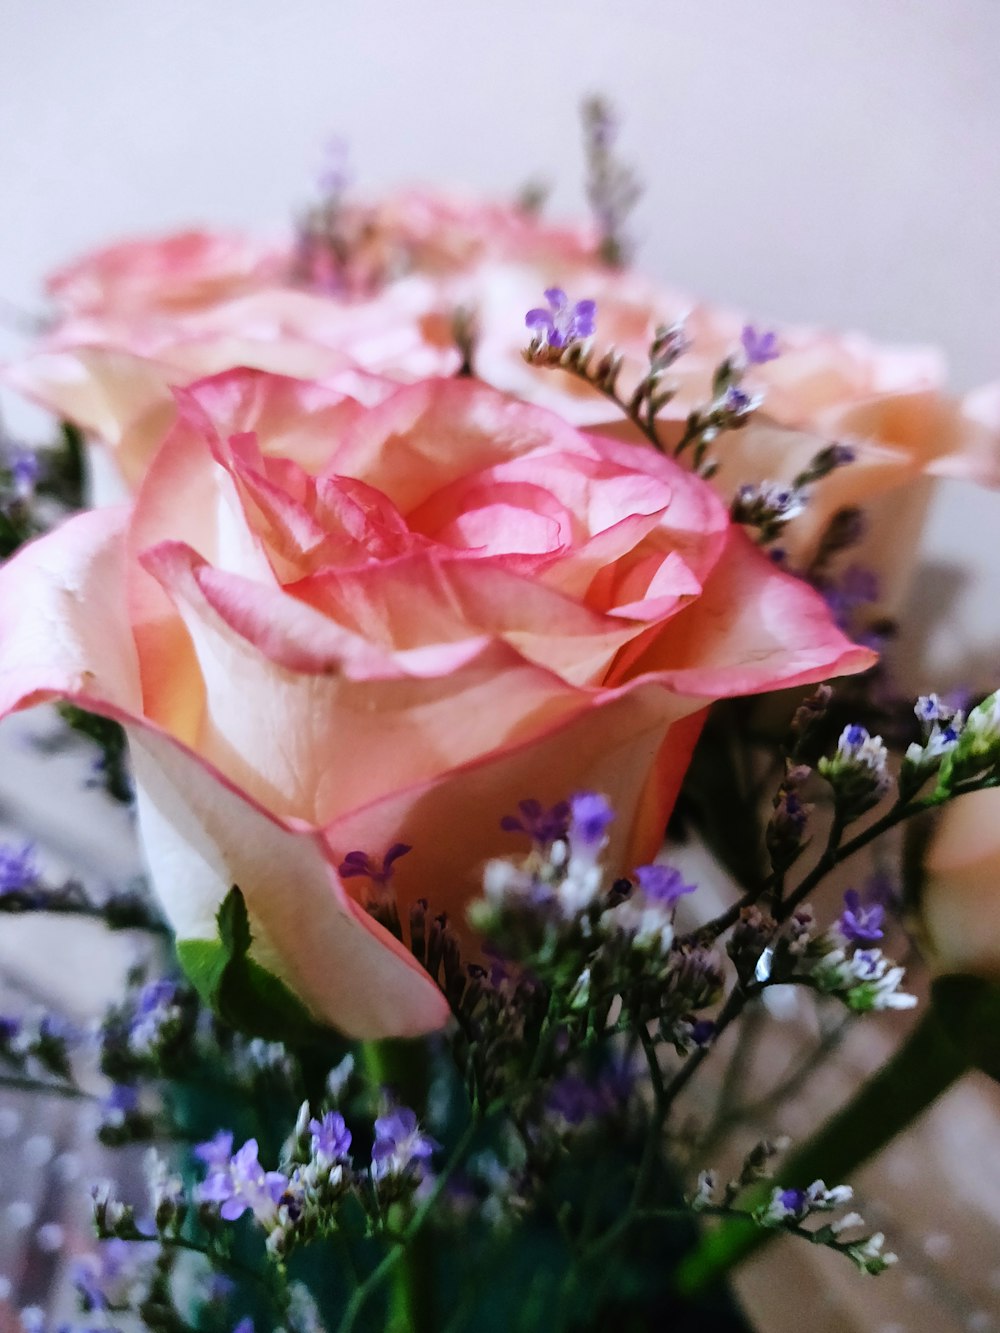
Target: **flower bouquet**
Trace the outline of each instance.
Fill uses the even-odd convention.
[[[128,941],[128,980],[102,1018],[85,1032],[22,1004],[0,1025],[0,1061],[10,1090],[96,1103],[98,1137],[122,1163],[91,1195],[97,1245],[70,1256],[81,1316],[22,1310],[24,1329],[329,1330],[748,1329],[725,1278],[741,1255],[781,1233],[837,1252],[866,1279],[894,1262],[883,1233],[852,1210],[848,1176],[970,1066],[999,1075],[997,945],[976,924],[1000,843],[969,855],[1000,783],[1000,698],[905,697],[893,674],[893,618],[934,476],[991,484],[1000,474],[997,392],[950,398],[935,354],[798,328],[769,329],[649,283],[632,263],[626,227],[637,184],[618,158],[609,108],[595,99],[584,110],[591,223],[552,225],[536,192],[506,205],[413,190],[373,201],[355,195],[338,151],[289,242],[198,231],[110,246],[51,277],[52,320],[5,378],[62,420],[59,443],[33,449],[4,440],[0,588],[0,711],[56,705],[59,727],[98,749],[90,780],[133,815],[148,872],[140,882],[54,877],[23,838],[2,848],[0,911],[93,918]],[[769,1004],[819,1016],[824,1038],[785,1025],[805,1062],[770,1095],[790,1099],[846,1024],[917,1005],[898,959],[915,938],[936,979],[897,1052],[832,1120],[794,1146],[746,1134],[747,1056]]]

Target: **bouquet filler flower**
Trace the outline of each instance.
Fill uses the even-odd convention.
[[[744,1328],[724,1276],[743,1251],[781,1231],[837,1251],[868,1276],[893,1262],[883,1235],[853,1210],[846,1175],[971,1064],[998,1074],[995,910],[961,821],[985,828],[1000,778],[999,697],[903,699],[892,675],[891,626],[933,477],[995,482],[1000,461],[996,392],[950,398],[937,354],[797,328],[771,329],[656,286],[631,265],[626,226],[636,181],[615,155],[611,113],[597,101],[587,105],[589,225],[551,225],[534,197],[501,206],[414,191],[368,202],[350,191],[339,155],[287,243],[198,231],[116,245],[77,261],[51,278],[52,320],[6,378],[61,417],[61,444],[35,450],[5,440],[0,583],[0,712],[55,704],[64,725],[98,746],[107,799],[129,806],[149,874],[140,885],[55,881],[23,841],[1,849],[0,910],[95,917],[130,939],[128,987],[89,1033],[23,1008],[0,1024],[0,1061],[19,1090],[97,1099],[104,1145],[148,1145],[143,1189],[126,1153],[119,1183],[93,1189],[97,1245],[72,1259],[86,1329],[233,1330]],[[719,1170],[739,1067],[728,1036],[775,994],[847,1019],[915,1006],[898,958],[910,932],[939,974],[923,1021],[839,1117],[793,1150],[764,1138]],[[866,848],[898,865],[902,827],[914,828],[905,885],[870,878]],[[832,897],[827,880],[843,864],[860,871]],[[44,1310],[27,1308],[24,1328],[50,1328]],[[879,514],[895,516],[890,553]]]

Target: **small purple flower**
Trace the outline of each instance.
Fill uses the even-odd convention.
[[[146,1015],[173,1004],[176,1000],[177,988],[174,982],[164,977],[145,984],[140,991],[136,1003],[136,1014]]]
[[[578,1075],[569,1074],[556,1081],[551,1087],[547,1100],[547,1106],[550,1111],[571,1126],[577,1127],[589,1120],[597,1118],[607,1109],[604,1098],[599,1089]]]
[[[684,883],[684,878],[680,871],[673,867],[661,864],[652,864],[636,868],[634,873],[638,886],[647,899],[665,907],[671,907],[683,896],[695,891],[697,885]]]
[[[33,843],[27,842],[19,846],[11,843],[0,845],[0,894],[15,892],[34,887],[38,884],[40,873],[35,857],[35,847]]]
[[[0,1015],[0,1046],[7,1046],[19,1036],[22,1030],[22,1023],[19,1018],[9,1015]]]
[[[23,448],[19,448],[15,450],[11,464],[11,473],[15,492],[20,499],[28,499],[33,493],[40,474],[39,460],[33,451]]]
[[[851,446],[836,442],[829,447],[828,452],[832,467],[837,468],[848,465],[854,462],[856,458],[856,450]]]
[[[564,800],[547,809],[536,799],[529,798],[518,802],[518,815],[505,815],[500,822],[500,827],[507,832],[522,832],[528,834],[539,848],[544,850],[557,840],[567,837],[570,819],[570,804]]]
[[[844,893],[845,908],[837,923],[838,930],[844,938],[854,943],[873,943],[882,938],[885,909],[881,903],[863,904],[859,893],[853,888]]]
[[[690,1037],[694,1045],[700,1047],[707,1046],[715,1036],[716,1026],[714,1021],[707,1019],[698,1019],[691,1022]]]
[[[121,1306],[127,1302],[132,1288],[141,1281],[159,1253],[158,1244],[140,1244],[116,1238],[100,1241],[97,1251],[77,1259],[70,1267],[70,1279],[86,1311],[99,1311]]]
[[[143,986],[135,1000],[135,1007],[129,1024],[128,1037],[130,1045],[136,1053],[149,1054],[159,1046],[170,1028],[182,1015],[177,1003],[177,985],[168,979],[162,978],[150,982]]]
[[[130,1085],[117,1083],[112,1086],[110,1091],[100,1102],[100,1113],[101,1123],[108,1128],[120,1128],[128,1121],[129,1117],[136,1115],[139,1110],[140,1100],[138,1088]]]
[[[574,795],[570,802],[571,820],[568,832],[569,840],[574,853],[582,852],[596,855],[603,845],[608,827],[615,817],[613,811],[605,797],[597,793],[584,791]]]
[[[372,1152],[372,1172],[376,1180],[391,1176],[399,1176],[411,1169],[419,1171],[421,1164],[430,1157],[439,1145],[430,1137],[420,1131],[416,1114],[409,1108],[400,1106],[394,1109],[387,1115],[377,1118],[374,1125],[375,1137]]]
[[[327,199],[337,199],[345,193],[352,182],[352,174],[349,164],[350,151],[348,142],[340,136],[333,136],[327,142],[324,148],[324,160],[317,182],[321,195]]]
[[[243,1317],[233,1329],[232,1333],[255,1333],[254,1321],[249,1317]]]
[[[580,300],[570,304],[569,299],[562,289],[554,287],[547,289],[544,294],[549,308],[535,308],[528,311],[525,317],[525,325],[533,331],[534,340],[542,346],[562,348],[571,343],[591,336],[595,331],[596,302],[592,300]]]
[[[763,365],[780,357],[777,335],[774,331],[762,331],[749,324],[742,329],[741,343],[748,365]]]
[[[233,1135],[231,1131],[219,1130],[212,1139],[196,1145],[193,1150],[193,1155],[211,1172],[228,1169],[229,1164],[232,1153]]]
[[[853,564],[844,573],[838,582],[822,587],[822,594],[840,628],[847,629],[853,613],[861,607],[875,603],[880,595],[879,579],[874,572]]]
[[[228,1221],[236,1220],[249,1209],[258,1221],[266,1225],[274,1220],[278,1203],[289,1184],[288,1178],[279,1172],[265,1172],[258,1159],[258,1145],[256,1139],[249,1139],[233,1156],[226,1167],[212,1172],[200,1187],[199,1196],[202,1201],[218,1204],[221,1217]]]
[[[722,405],[727,412],[734,416],[745,416],[757,406],[760,400],[757,395],[752,394],[738,385],[734,384],[729,386],[725,393]]]
[[[937,722],[949,722],[954,715],[954,710],[948,707],[935,692],[928,695],[919,697],[914,709],[917,718],[923,722],[930,724]]]
[[[392,845],[380,861],[364,852],[357,850],[347,853],[337,870],[342,879],[358,877],[366,877],[374,884],[383,889],[387,888],[394,872],[394,862],[412,850],[411,846],[400,842]]]
[[[314,1119],[309,1120],[309,1128],[311,1135],[311,1151],[314,1158],[320,1158],[330,1163],[346,1157],[351,1146],[352,1136],[341,1114],[331,1111],[326,1113],[321,1121]]]
[[[776,1201],[788,1216],[797,1216],[805,1212],[808,1204],[808,1196],[806,1190],[796,1189],[784,1189],[778,1195]]]
[[[882,952],[878,949],[859,950],[853,955],[852,964],[855,973],[859,980],[877,979],[880,973],[880,969],[884,966]]]

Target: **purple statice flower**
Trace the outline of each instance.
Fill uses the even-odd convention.
[[[40,474],[39,460],[34,452],[25,448],[18,448],[14,452],[11,464],[11,474],[16,495],[21,499],[28,499],[33,493]]]
[[[595,329],[596,302],[592,300],[580,300],[571,304],[565,292],[561,288],[553,287],[543,292],[549,308],[535,308],[528,311],[525,317],[525,326],[532,330],[534,341],[543,346],[562,348],[573,342],[584,339],[592,335]]]
[[[233,1135],[231,1131],[219,1130],[212,1139],[196,1145],[193,1149],[193,1155],[207,1168],[210,1173],[227,1169],[232,1155]]]
[[[820,590],[838,626],[843,629],[848,628],[854,612],[860,608],[877,602],[880,594],[879,580],[874,571],[852,564],[844,572],[838,581],[824,585]]]
[[[854,943],[873,943],[884,936],[883,926],[885,913],[885,907],[879,902],[864,904],[859,893],[852,888],[844,893],[844,910],[837,922],[837,929],[845,939]]]
[[[570,1126],[577,1127],[585,1123],[615,1114],[626,1106],[636,1087],[636,1072],[634,1064],[627,1058],[613,1056],[593,1077],[587,1078],[575,1073],[566,1074],[551,1086],[546,1102],[547,1109]]]
[[[853,956],[852,962],[853,970],[857,977],[861,979],[877,979],[883,962],[882,950],[876,949],[858,950]]]
[[[164,978],[152,981],[143,986],[136,998],[135,1007],[129,1025],[129,1044],[136,1052],[145,1053],[153,1051],[158,1045],[166,1029],[182,1015],[177,1003],[177,988],[174,982]]]
[[[741,344],[748,365],[763,365],[778,358],[780,354],[776,332],[760,330],[749,324],[743,328],[741,335]]]
[[[340,199],[352,183],[352,174],[349,163],[350,153],[348,141],[340,136],[332,136],[324,146],[323,163],[317,178],[317,183],[321,196],[325,199]]]
[[[77,1259],[70,1267],[70,1279],[86,1311],[101,1311],[126,1304],[133,1289],[145,1279],[149,1268],[160,1252],[157,1243],[141,1244],[116,1238],[100,1241],[97,1251]]]
[[[220,1305],[230,1300],[236,1288],[236,1283],[234,1279],[225,1274],[217,1272],[210,1272],[204,1275],[203,1295],[205,1300],[211,1304]]]
[[[82,1037],[82,1031],[67,1018],[62,1015],[50,1011],[43,1014],[40,1019],[38,1028],[40,1040],[72,1044],[78,1043]]]
[[[662,864],[651,864],[636,868],[634,875],[640,889],[647,899],[664,907],[673,907],[680,897],[695,891],[697,885],[685,883],[682,873],[674,867]]]
[[[568,837],[574,854],[587,853],[594,855],[603,847],[607,830],[614,817],[614,812],[605,797],[597,793],[585,791],[574,795],[570,802],[571,819],[568,831]]]
[[[36,849],[33,843],[27,842],[18,846],[12,843],[0,845],[0,894],[16,892],[36,886],[39,880],[40,873],[36,860]]]
[[[951,714],[946,714],[939,697],[935,692],[928,695],[919,697],[915,706],[914,711],[918,719],[929,724],[935,722],[940,721]]]
[[[554,1115],[559,1117],[568,1125],[576,1127],[601,1116],[607,1109],[606,1101],[601,1089],[577,1074],[567,1074],[553,1084],[546,1100],[547,1109]]]
[[[351,1147],[352,1137],[342,1115],[334,1111],[328,1111],[321,1120],[311,1119],[308,1127],[311,1134],[311,1152],[313,1157],[331,1163],[346,1157]]]
[[[731,384],[726,390],[722,403],[724,410],[733,416],[739,417],[747,415],[759,405],[760,397],[747,391],[737,384]]]
[[[255,1333],[255,1328],[253,1320],[249,1317],[243,1317],[233,1329],[231,1333]]]
[[[267,1226],[276,1219],[278,1202],[288,1187],[288,1178],[280,1172],[265,1172],[258,1159],[258,1145],[256,1139],[249,1139],[231,1158],[227,1166],[212,1172],[198,1189],[200,1201],[218,1204],[221,1217],[228,1221],[236,1220],[249,1209],[258,1221]]]
[[[357,850],[347,853],[337,870],[342,879],[364,877],[383,890],[387,888],[392,878],[395,862],[412,849],[410,845],[399,842],[392,845],[380,860],[362,851]]]
[[[555,840],[566,838],[570,821],[570,804],[564,800],[547,809],[536,799],[528,798],[518,802],[518,815],[505,815],[500,822],[500,827],[505,831],[527,833],[541,850],[547,849]]]
[[[787,1189],[779,1191],[776,1202],[787,1216],[797,1216],[805,1212],[808,1202],[808,1196],[806,1191],[802,1189]]]
[[[391,1176],[400,1176],[410,1170],[420,1171],[422,1163],[430,1158],[439,1145],[430,1137],[420,1130],[416,1114],[409,1108],[401,1106],[393,1109],[389,1114],[377,1118],[374,1125],[375,1137],[372,1152],[372,1173],[376,1180]]]
[[[108,1094],[100,1100],[99,1110],[101,1126],[111,1129],[118,1129],[125,1125],[127,1121],[139,1111],[140,1101],[139,1090],[134,1086],[115,1082]]]
[[[708,1045],[716,1034],[716,1024],[713,1020],[705,1019],[695,1019],[690,1026],[690,1039],[695,1046],[700,1047]]]

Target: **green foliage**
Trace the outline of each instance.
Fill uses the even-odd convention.
[[[220,907],[217,916],[219,940],[188,939],[177,941],[177,954],[182,968],[204,1001],[230,1026],[241,1032],[271,1040],[281,1040],[293,1045],[311,1044],[327,1037],[327,1030],[315,1022],[305,1007],[280,980],[248,955],[253,940],[244,898],[238,887],[233,886]]]
[[[58,704],[59,714],[72,731],[92,741],[101,750],[100,771],[100,784],[111,798],[123,804],[130,804],[133,798],[133,788],[128,766],[128,751],[124,730],[118,723],[68,703]]]

